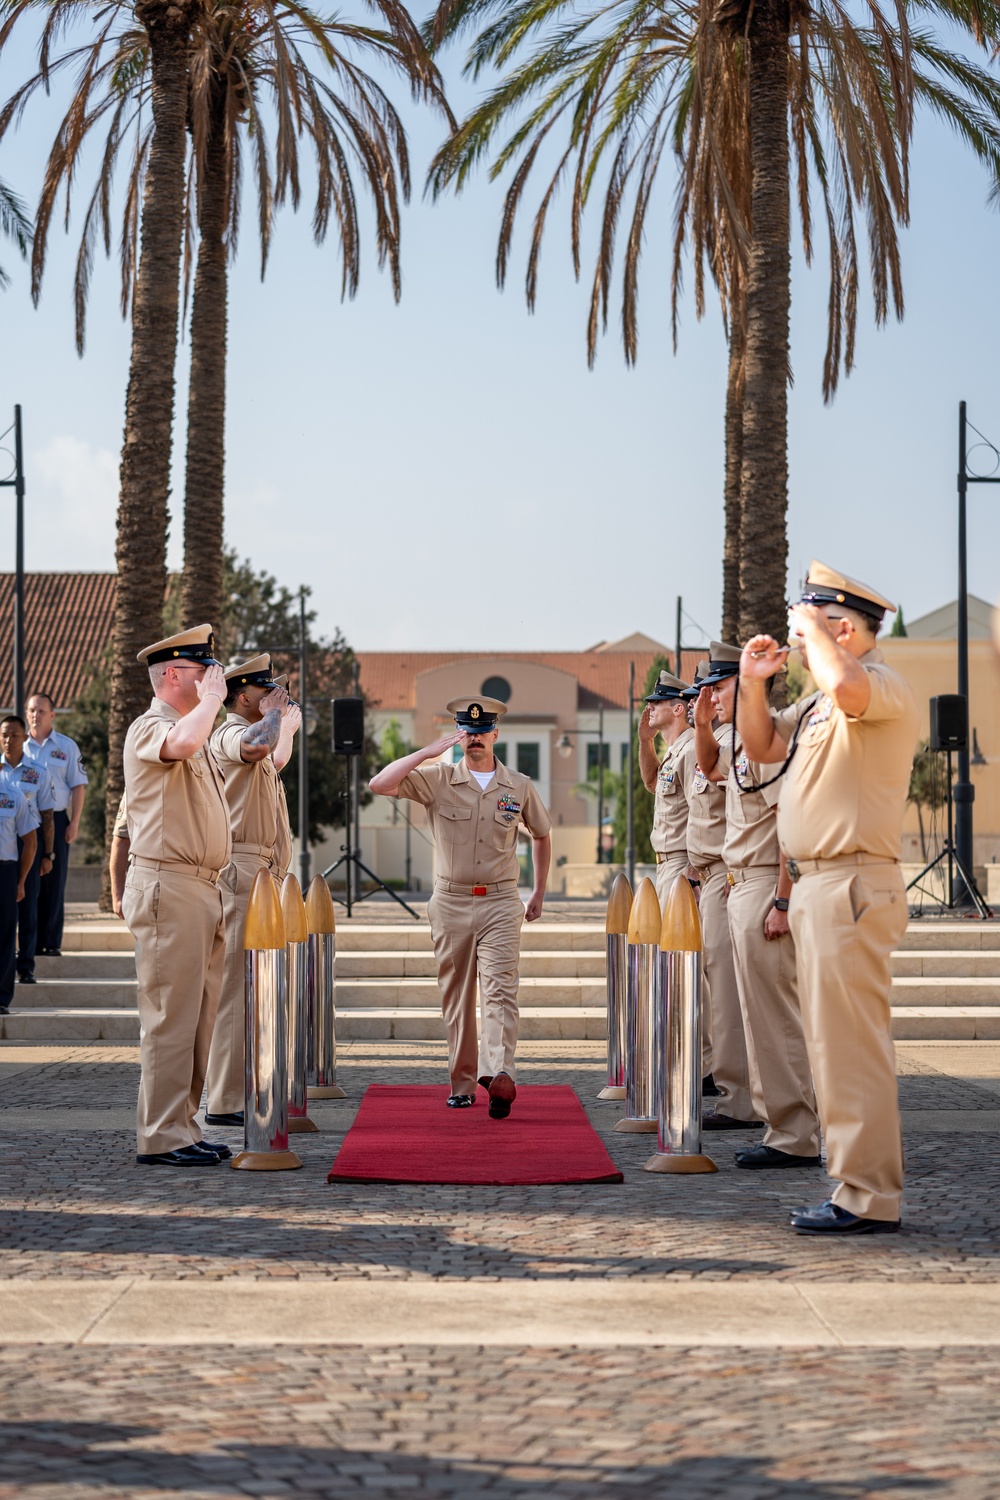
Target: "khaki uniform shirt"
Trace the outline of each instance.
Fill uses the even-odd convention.
[[[277,811],[277,830],[273,862],[279,879],[283,880],[291,867],[292,855],[292,840],[285,788],[279,772],[276,782],[278,806]]]
[[[207,745],[187,760],[161,762],[159,753],[172,726],[182,717],[175,709],[155,697],[148,711],[132,723],[127,734],[123,754],[128,827],[132,857],[160,861],[173,861],[220,870],[228,866],[231,856],[230,820],[222,773]]]
[[[494,778],[482,792],[464,759],[456,765],[439,762],[424,765],[409,774],[399,786],[397,795],[421,803],[427,810],[437,854],[437,874],[441,879],[463,884],[486,884],[518,878],[517,835],[522,823],[533,839],[548,835],[551,825],[549,816],[529,776],[509,770],[497,760]]]
[[[235,844],[253,844],[273,852],[277,836],[278,809],[277,772],[270,754],[261,761],[244,762],[241,753],[242,737],[251,724],[244,716],[230,712],[225,723],[215,730],[210,741],[212,752],[221,767],[225,780],[225,794],[230,810],[233,840]]]
[[[123,792],[115,818],[112,834],[113,838],[129,838],[129,834],[127,818],[127,803],[126,794]]]
[[[724,782],[710,782],[697,763],[694,733],[682,751],[678,763],[689,807],[687,837],[688,861],[698,869],[721,860],[726,834],[726,791]],[[719,747],[718,772],[727,777],[731,764],[731,726],[720,726],[713,732]]]
[[[884,662],[881,652],[875,648],[859,659],[868,677],[871,697],[863,715],[851,718],[821,694],[772,715],[779,733],[789,737],[800,716],[803,720],[794,756],[780,784],[777,823],[780,846],[789,858],[808,860],[864,853],[889,861],[901,860],[901,832],[919,723],[916,699],[907,681]]]
[[[654,819],[650,840],[653,851],[664,854],[686,853],[687,842],[688,802],[677,764],[681,752],[687,743],[693,740],[693,730],[687,727],[669,748],[659,766],[654,797]]]
[[[759,867],[777,867],[780,862],[776,812],[781,780],[773,780],[779,768],[749,761],[738,735],[735,737],[735,753],[725,785],[727,826],[723,858],[728,869],[737,870]],[[773,782],[761,790],[741,790],[739,786],[748,787]],[[732,734],[732,725],[726,728]]]

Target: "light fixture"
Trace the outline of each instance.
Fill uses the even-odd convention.
[[[571,758],[573,751],[573,746],[569,734],[565,732],[558,741],[556,747],[559,754],[565,759]]]

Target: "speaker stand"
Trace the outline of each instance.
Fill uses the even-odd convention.
[[[388,895],[401,906],[416,920],[421,920],[420,915],[404,900],[363,863],[357,850],[352,848],[352,813],[350,787],[351,779],[349,766],[345,764],[345,790],[344,794],[346,842],[341,847],[344,851],[340,857],[322,873],[324,879],[328,879],[340,866],[345,866],[345,898],[333,897],[339,904],[345,905],[347,918],[351,917],[352,907],[380,890]],[[374,890],[361,892],[361,873],[368,876],[374,884]],[[357,892],[352,901],[352,878]],[[344,756],[345,763],[352,757]]]
[[[941,852],[923,868],[907,885],[906,892],[915,889],[945,910],[953,911],[966,905],[965,899],[956,900],[955,870],[959,874],[966,893],[979,918],[984,921],[994,918],[994,913],[981,894],[972,875],[955,849],[953,834],[953,810],[951,790],[952,784],[951,778],[952,762],[950,749],[947,753],[947,833]],[[939,900],[937,896],[923,889],[920,882],[947,859],[947,887],[945,900]]]

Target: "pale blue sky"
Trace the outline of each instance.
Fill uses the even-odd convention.
[[[341,628],[357,649],[575,649],[639,629],[672,643],[675,595],[709,635],[719,629],[725,343],[714,306],[700,325],[686,300],[678,355],[671,352],[667,295],[673,174],[668,165],[641,276],[639,366],[626,370],[616,328],[604,341],[593,373],[584,360],[587,286],[573,283],[564,211],[551,217],[536,315],[527,314],[523,296],[523,235],[506,293],[494,288],[493,261],[502,190],[480,179],[461,197],[431,206],[419,192],[439,131],[436,121],[409,113],[417,193],[405,217],[401,306],[368,254],[357,300],[341,305],[336,249],[312,246],[308,211],[280,216],[267,280],[262,286],[248,222],[231,280],[227,501],[227,539],[290,587],[311,584],[322,629]],[[906,320],[876,334],[865,287],[856,370],[827,409],[820,395],[827,266],[795,264],[793,292],[793,389],[790,399],[790,580],[793,588],[814,554],[900,598],[910,618],[955,596],[956,404],[965,396],[973,422],[1000,444],[1000,307],[996,296],[1000,216],[986,207],[986,178],[941,127],[923,119],[913,147],[912,225],[903,238]],[[24,406],[28,488],[27,565],[33,569],[111,568],[129,340],[117,308],[117,266],[101,261],[95,269],[86,357],[74,355],[71,278],[77,238],[56,231],[40,310],[30,307],[26,271],[3,249],[15,286],[1,298],[0,427],[15,400]],[[20,133],[0,149],[0,174],[33,203],[57,117],[56,99],[37,102]],[[970,513],[970,587],[990,600],[1000,593],[1000,488],[974,490]],[[0,90],[5,98],[31,60],[28,47],[4,56]],[[174,506],[182,505],[183,426],[175,450]],[[468,98],[453,53],[446,61],[458,109]],[[13,526],[0,531],[0,569],[13,567]],[[187,345],[178,364],[179,411],[186,404]],[[180,562],[180,518],[171,538],[171,563]]]

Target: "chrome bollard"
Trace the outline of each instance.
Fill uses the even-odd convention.
[[[644,1163],[644,1170],[665,1173],[708,1173],[718,1171],[714,1162],[702,1152],[701,1044],[703,989],[703,947],[700,917],[691,887],[685,875],[678,875],[665,903],[660,943],[663,976],[658,1017],[658,1033],[661,1039],[657,1151]]]
[[[298,881],[293,874],[288,874],[282,884],[281,903],[287,948],[288,1008],[288,1133],[316,1132],[318,1128],[308,1115],[307,1102],[308,1018],[308,933],[305,907]]]
[[[615,1124],[614,1131],[626,1133],[651,1133],[657,1130],[657,1112],[655,1098],[656,1061],[654,1052],[655,1024],[660,984],[659,940],[661,921],[660,908],[653,882],[645,877],[640,883],[631,909],[627,935],[626,1034],[625,1062],[626,1115]]]
[[[317,875],[310,884],[305,903],[308,941],[307,1097],[314,1099],[346,1098],[345,1092],[336,1082],[335,995],[335,916],[332,898],[324,877]]]
[[[627,962],[627,934],[633,899],[631,887],[624,873],[620,873],[614,878],[608,903],[606,924],[607,1078],[607,1084],[598,1095],[598,1099],[620,1101],[626,1098],[625,1079]]]
[[[231,1159],[232,1168],[248,1170],[278,1170],[302,1167],[301,1159],[288,1148],[287,992],[287,956],[281,904],[275,881],[268,870],[259,870],[251,888],[244,931],[246,1023],[245,1044],[245,1149]]]

